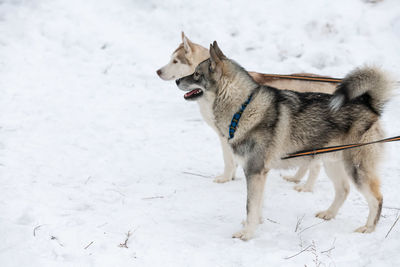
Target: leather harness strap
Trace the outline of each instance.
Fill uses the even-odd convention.
[[[339,78],[323,77],[304,76],[300,75],[292,75],[272,74],[262,74],[262,76],[267,77],[278,79],[284,79],[299,80],[303,80],[319,82],[335,83],[339,83],[343,80]]]
[[[336,146],[327,147],[323,148],[319,148],[307,150],[298,151],[294,153],[288,154],[288,156],[281,158],[284,159],[288,159],[305,156],[314,156],[320,154],[326,153],[335,152],[348,149],[355,148],[368,145],[379,143],[391,142],[396,141],[400,141],[400,136],[395,136],[397,137],[392,137],[375,141],[364,143],[351,144]]]

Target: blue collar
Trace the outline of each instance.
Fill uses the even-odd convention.
[[[244,111],[251,100],[253,96],[254,92],[252,93],[251,93],[247,100],[242,105],[239,111],[234,114],[229,127],[229,138],[227,139],[231,139],[233,138],[241,116]]]

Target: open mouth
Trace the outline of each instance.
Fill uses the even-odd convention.
[[[193,90],[192,90],[184,95],[185,100],[193,100],[202,95],[203,93],[204,92],[200,89],[195,89]]]

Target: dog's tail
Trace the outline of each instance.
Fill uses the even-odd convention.
[[[375,67],[362,67],[356,69],[347,75],[338,86],[330,103],[331,110],[336,111],[338,110],[347,102],[358,97],[363,97],[366,104],[376,113],[380,115],[383,109],[384,105],[389,99],[391,94],[392,84],[386,74],[381,70]]]

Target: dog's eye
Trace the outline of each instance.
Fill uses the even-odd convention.
[[[200,74],[197,72],[195,72],[194,75],[194,79],[197,80],[200,78]]]
[[[177,60],[173,60],[173,64],[177,64],[179,62]]]

